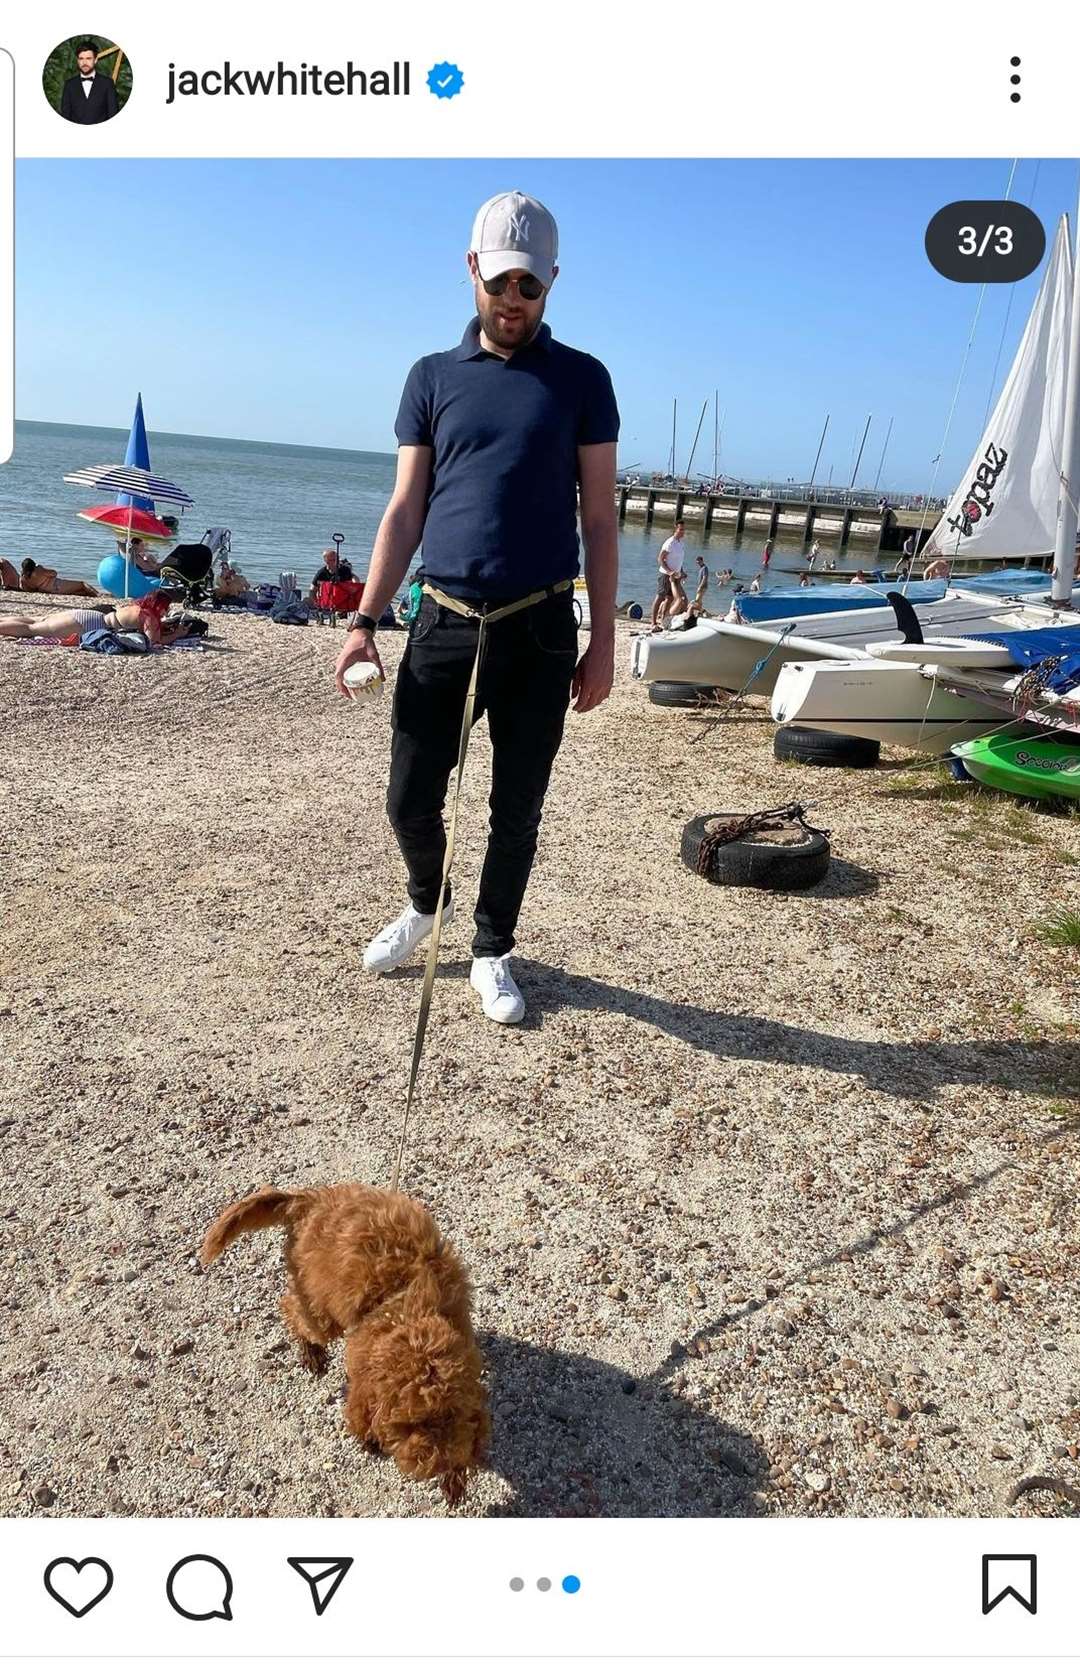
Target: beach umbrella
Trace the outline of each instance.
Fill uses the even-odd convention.
[[[164,543],[173,540],[176,535],[175,530],[153,514],[137,506],[102,505],[78,511],[78,517],[118,538],[128,534],[143,541]]]
[[[147,468],[123,464],[119,465],[103,465],[82,469],[63,476],[65,482],[93,488],[127,493],[133,498],[149,498],[155,503],[171,503],[182,507],[190,506],[193,500],[181,487],[154,474]],[[128,598],[129,588],[130,548],[135,515],[146,511],[137,509],[133,503],[120,509],[122,522],[116,529],[125,533],[125,567],[124,598]]]
[[[150,471],[150,458],[141,395],[139,391],[124,460],[125,465],[137,467]],[[117,506],[134,507],[152,513],[155,505],[153,499],[145,496],[135,496],[127,492],[119,492],[116,497]]]

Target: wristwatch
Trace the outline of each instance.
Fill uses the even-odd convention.
[[[347,620],[347,630],[363,629],[373,634],[377,628],[377,620],[369,615],[360,611],[350,614]]]

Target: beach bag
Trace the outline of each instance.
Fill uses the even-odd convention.
[[[82,634],[79,643],[81,649],[113,656],[129,654],[147,654],[150,650],[149,638],[140,630],[111,631],[103,628],[96,628]]]
[[[309,620],[306,604],[299,600],[284,598],[278,599],[273,605],[269,614],[271,621],[280,624],[306,626]]]

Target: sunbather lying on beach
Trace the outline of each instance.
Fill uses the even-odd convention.
[[[97,597],[98,591],[83,580],[59,577],[57,571],[26,558],[21,563],[20,571],[16,572],[14,565],[5,559],[0,559],[0,571],[1,587],[29,592],[60,594],[92,598]]]
[[[103,628],[115,632],[138,629],[145,633],[152,646],[167,645],[189,633],[186,620],[165,621],[164,614],[171,600],[155,592],[141,599],[118,603],[114,608],[99,611],[94,609],[59,609],[36,615],[22,614],[0,619],[0,638],[46,637],[62,640],[70,636],[81,636],[92,630]]]

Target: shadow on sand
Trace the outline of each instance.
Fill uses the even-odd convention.
[[[493,1447],[489,1466],[506,1479],[514,1495],[493,1514],[532,1517],[749,1517],[763,1512],[755,1494],[764,1482],[768,1463],[756,1440],[671,1393],[655,1373],[642,1379],[585,1355],[557,1352],[488,1332],[477,1336],[488,1363],[493,1395]]]

